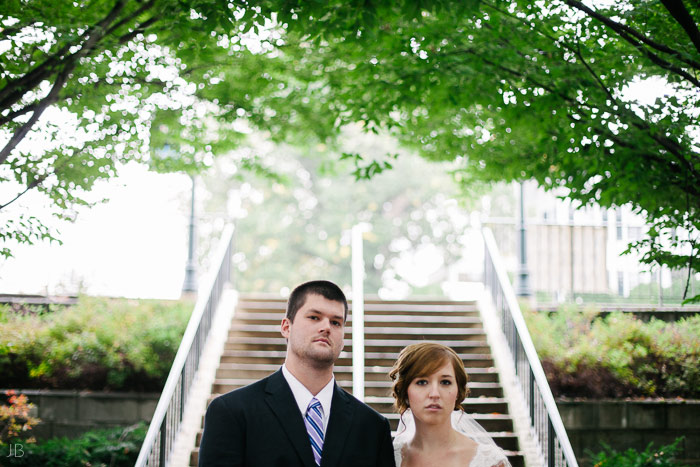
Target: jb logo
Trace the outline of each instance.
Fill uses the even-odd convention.
[[[9,448],[10,446],[9,455],[5,457],[22,457],[24,456],[23,445],[21,444],[11,444],[10,443]]]

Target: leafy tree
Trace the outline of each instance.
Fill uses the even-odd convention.
[[[696,3],[679,0],[628,0],[591,5],[575,0],[535,2],[524,0],[417,0],[384,1],[332,0],[325,2],[270,0],[220,2],[213,0],[101,0],[67,3],[9,0],[0,9],[3,47],[0,74],[0,117],[8,142],[0,152],[0,182],[15,181],[20,193],[37,188],[50,197],[61,214],[70,217],[72,205],[87,203],[81,193],[99,179],[108,177],[126,160],[150,161],[161,170],[198,167],[237,144],[240,118],[269,131],[270,138],[312,144],[315,138],[327,143],[348,123],[362,121],[367,132],[388,131],[431,160],[456,160],[462,167],[462,183],[533,178],[548,189],[565,185],[581,204],[595,202],[608,206],[630,203],[653,224],[648,238],[631,246],[646,252],[644,261],[700,271],[700,152],[697,139],[700,92],[700,9]],[[51,104],[69,113],[56,114],[62,125],[40,122],[53,137],[52,148],[38,153],[20,145]],[[0,233],[0,238],[30,241],[39,237],[54,238],[38,221],[26,215]],[[642,80],[670,89],[650,104],[631,98],[625,89]],[[369,177],[385,168],[386,160],[368,160],[360,154],[347,155],[358,163],[356,176]],[[167,142],[178,151],[180,159],[148,157]],[[61,139],[68,119],[74,119],[73,138]],[[0,203],[0,215],[12,200]],[[240,163],[256,166],[254,157]]]
[[[373,227],[364,235],[365,293],[394,297],[417,294],[443,295],[439,284],[447,279],[445,272],[462,258],[462,236],[468,220],[454,199],[459,194],[445,164],[435,164],[404,152],[393,164],[391,168],[375,175],[372,181],[356,181],[346,175],[353,165],[350,161],[329,164],[327,147],[312,147],[301,151],[297,148],[280,145],[253,143],[265,164],[276,168],[280,177],[272,185],[267,177],[241,177],[228,158],[218,159],[215,169],[204,175],[208,211],[217,217],[237,217],[236,255],[234,261],[239,271],[236,275],[237,287],[245,291],[278,293],[304,280],[327,277],[346,287],[351,285],[350,255],[350,229],[359,222],[368,222]],[[381,157],[383,153],[397,151],[396,142],[386,137],[362,137],[357,129],[346,128],[339,143],[348,154],[361,152],[369,157]],[[418,275],[414,262],[420,257],[430,256],[431,265],[423,264]]]
[[[417,2],[271,2],[271,9],[279,12],[278,23],[286,28],[285,43],[269,54],[252,56],[275,92],[257,97],[272,120],[277,107],[278,125],[283,128],[287,101],[300,94],[307,102],[297,102],[297,114],[311,114],[310,126],[322,137],[350,122],[363,122],[367,132],[388,131],[431,160],[456,160],[460,163],[462,183],[535,178],[544,188],[567,187],[570,197],[581,202],[613,206],[631,203],[636,212],[645,214],[651,224],[649,237],[629,247],[644,252],[644,262],[700,272],[700,162],[698,112],[700,101],[700,8],[688,1],[638,1],[606,2],[593,8],[575,0],[544,2],[487,0],[476,2],[435,1]],[[642,82],[666,89],[651,103],[633,97],[628,89]],[[367,171],[358,174],[371,175],[372,164],[357,158]]]
[[[58,235],[17,201],[28,193],[37,192],[49,201],[54,214],[64,219],[75,219],[76,208],[96,203],[87,195],[96,182],[113,177],[122,165],[130,161],[149,163],[157,170],[196,170],[209,162],[214,153],[224,152],[239,142],[239,131],[230,125],[205,124],[208,105],[196,99],[194,92],[217,78],[207,74],[208,66],[232,55],[249,28],[243,26],[246,16],[232,5],[212,0],[82,0],[70,2],[7,0],[0,7],[0,183],[3,189],[0,195],[0,242],[31,243],[39,239],[57,240]],[[10,248],[3,247],[0,254],[10,256]]]

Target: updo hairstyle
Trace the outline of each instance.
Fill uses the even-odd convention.
[[[394,406],[398,413],[402,414],[409,408],[408,397],[408,387],[415,378],[429,376],[438,370],[448,362],[452,364],[458,389],[454,410],[462,410],[462,402],[469,392],[467,387],[468,377],[461,359],[452,348],[437,343],[423,342],[405,347],[399,354],[398,358],[389,374],[392,381],[392,395],[395,399]]]

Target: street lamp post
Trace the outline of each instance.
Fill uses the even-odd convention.
[[[516,295],[522,297],[531,297],[532,293],[529,282],[529,274],[527,262],[527,252],[526,233],[524,209],[524,182],[519,182],[519,210],[518,229],[519,233],[518,238],[519,268],[518,267]]]
[[[183,294],[196,294],[198,287],[197,280],[196,251],[196,228],[195,205],[195,190],[196,186],[194,174],[189,174],[191,182],[191,198],[189,222],[188,231],[189,235],[188,244],[188,256],[186,265],[184,282],[181,290]],[[163,146],[155,151],[154,158],[155,163],[167,161],[168,159],[177,160],[180,154],[168,144],[164,144]]]
[[[190,174],[191,184],[191,200],[189,226],[188,256],[185,273],[185,277],[182,289],[182,293],[196,293],[198,288],[197,283],[197,271],[195,258],[196,242],[196,228],[195,205],[195,192],[196,184],[194,175]]]

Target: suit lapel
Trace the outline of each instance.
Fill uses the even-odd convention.
[[[310,467],[316,467],[310,443],[302,417],[292,392],[281,371],[281,369],[269,377],[265,390],[266,391],[265,400],[274,413],[302,461],[305,466]]]
[[[321,463],[321,467],[328,466],[335,466],[340,464],[341,455],[350,430],[355,408],[352,406],[350,396],[338,387],[336,383],[331,404],[331,413],[325,437]]]

